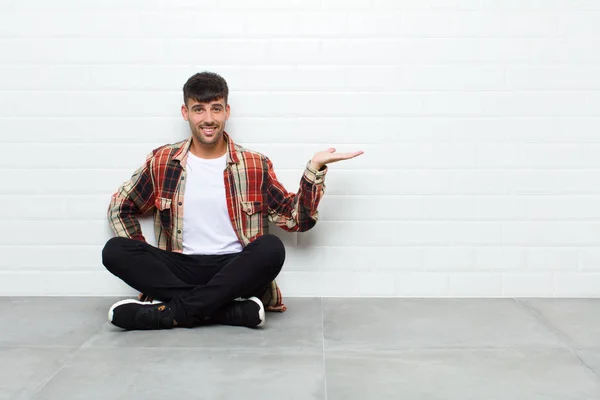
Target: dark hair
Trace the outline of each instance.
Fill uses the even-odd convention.
[[[187,105],[189,98],[198,102],[209,102],[214,101],[222,97],[227,105],[228,93],[228,87],[224,78],[217,74],[210,72],[200,72],[202,73],[197,73],[188,79],[183,88],[184,103]]]

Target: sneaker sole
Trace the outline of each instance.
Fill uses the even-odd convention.
[[[134,303],[143,305],[146,304],[158,304],[163,302],[161,302],[157,300],[155,300],[151,302],[144,302],[134,299],[127,299],[119,301],[112,305],[108,312],[108,321],[112,323],[113,323],[114,313],[115,308],[116,308],[121,305],[126,304]]]
[[[259,319],[262,321],[255,327],[262,327],[265,323],[266,318],[265,313],[265,311],[263,303],[256,297],[251,297],[247,299],[254,301],[258,306],[259,304]]]

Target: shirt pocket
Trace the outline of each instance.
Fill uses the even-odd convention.
[[[157,197],[155,200],[155,205],[158,211],[159,217],[161,224],[162,228],[170,231],[171,227],[171,209],[172,199],[166,198]]]
[[[160,211],[169,210],[171,207],[172,199],[166,198],[157,197],[155,200],[155,204],[156,208]]]
[[[254,239],[257,236],[262,233],[262,223],[263,221],[262,204],[260,201],[241,201],[242,217],[242,228],[245,236],[250,240]]]

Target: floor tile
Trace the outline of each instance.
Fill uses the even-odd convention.
[[[10,329],[0,329],[0,347],[27,347],[80,346],[93,334],[97,332],[107,320],[107,312],[110,306],[114,302],[114,298],[72,297],[5,297],[0,299],[0,321],[10,321]]]
[[[557,339],[541,322],[510,299],[323,299],[325,348],[334,350],[338,349],[361,350],[458,347],[465,348],[520,348],[525,347],[564,348],[564,344]]]
[[[570,339],[576,347],[583,348],[600,349],[600,319],[595,317],[600,309],[600,299],[525,299],[520,301],[526,306],[540,313],[543,319]]]
[[[265,326],[259,329],[251,329],[243,327],[215,326],[198,327],[191,329],[178,329],[158,331],[124,331],[108,323],[103,326],[99,333],[86,343],[86,347],[98,348],[103,347],[193,347],[219,349],[259,349],[269,348],[292,349],[315,349],[319,350],[323,348],[321,299],[315,298],[286,299],[287,311],[283,313],[267,313]]]
[[[289,309],[285,314],[267,313],[267,326],[262,329],[217,326],[147,332],[125,332],[106,322],[106,312],[116,298],[0,298],[0,318],[12,323],[0,331],[0,399],[27,399],[38,390],[35,399],[84,399],[133,398],[158,399],[183,396],[196,399],[325,399],[353,399],[417,398],[422,399],[600,399],[600,350],[596,342],[600,328],[593,318],[599,300],[549,299],[512,300],[508,299],[329,299],[304,298],[286,299]],[[323,363],[323,336],[327,361]],[[575,354],[566,347],[581,347]]]
[[[37,348],[33,349],[21,348],[0,348],[0,400],[22,400],[29,399],[45,382],[51,378],[76,350],[75,348]]]
[[[419,350],[396,353],[373,353],[326,352],[327,400],[403,399],[444,400],[507,400],[570,400],[599,399],[600,387],[597,378],[582,366],[577,357],[567,350],[552,350],[528,351],[499,350]]]
[[[254,352],[232,352],[201,349],[153,349],[131,348],[96,349],[88,348],[80,351],[33,399],[39,400],[114,399],[170,399],[187,398],[191,399],[252,400],[276,399],[319,400],[325,399],[323,355],[317,352],[287,352],[277,351],[260,353]]]

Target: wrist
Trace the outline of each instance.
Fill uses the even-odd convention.
[[[320,171],[324,166],[323,164],[317,163],[315,161],[311,160],[310,163],[313,168],[318,171]]]

